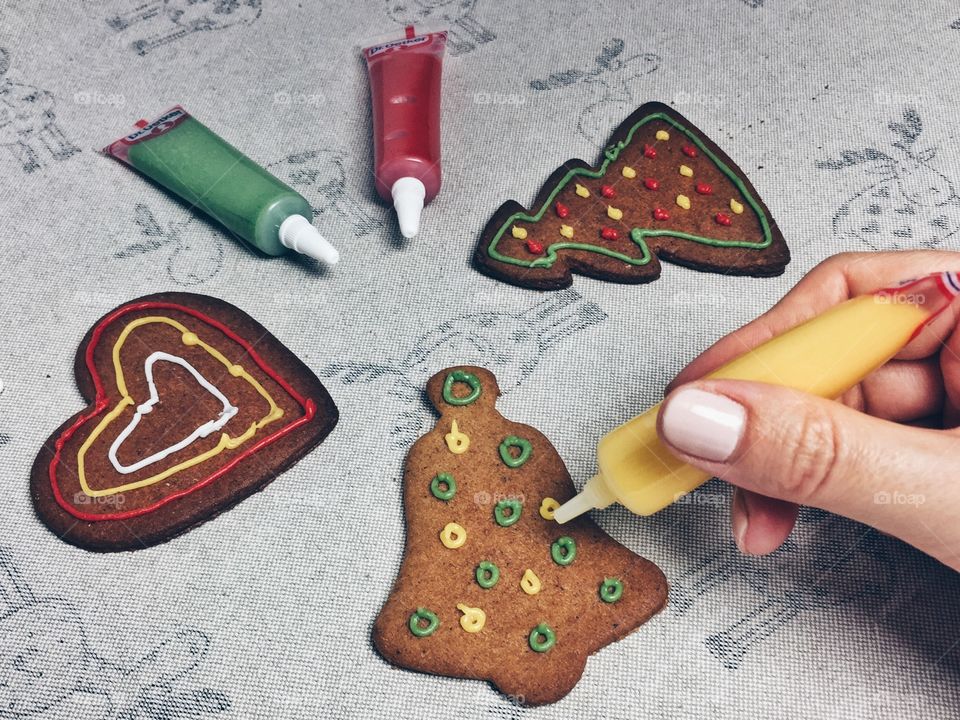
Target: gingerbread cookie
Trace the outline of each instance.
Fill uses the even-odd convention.
[[[32,470],[31,492],[38,517],[59,537],[80,547],[100,551],[136,549],[162,542],[228,509],[268,483],[325,438],[337,422],[338,412],[331,398],[316,376],[261,325],[236,307],[212,297],[182,293],[165,293],[144,297],[122,305],[103,317],[86,335],[76,355],[75,376],[88,407],[65,422],[42,447]]]
[[[483,231],[475,255],[475,265],[484,273],[513,284],[543,290],[570,286],[573,272],[615,282],[642,283],[658,279],[661,259],[703,271],[763,277],[781,274],[789,260],[789,250],[768,209],[749,180],[727,155],[679,113],[660,103],[647,103],[634,112],[613,134],[598,167],[574,158],[556,170],[543,186],[530,211],[511,200],[500,207]]]
[[[467,366],[447,369],[429,380],[426,393],[441,415],[435,428],[412,446],[405,466],[404,505],[408,528],[405,555],[396,583],[374,626],[373,643],[385,659],[399,666],[441,675],[488,680],[514,700],[530,706],[558,701],[574,687],[583,672],[587,656],[632,632],[665,605],[668,583],[656,565],[630,552],[584,516],[560,527],[552,518],[554,510],[576,493],[563,462],[547,438],[532,427],[508,421],[495,410],[499,391],[494,375],[485,369]]]

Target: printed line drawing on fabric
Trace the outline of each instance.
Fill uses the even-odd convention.
[[[497,375],[501,392],[506,394],[516,389],[537,367],[544,356],[553,346],[583,330],[604,321],[608,316],[597,304],[587,301],[575,290],[567,288],[519,313],[499,311],[466,314],[445,321],[416,339],[404,358],[380,363],[347,361],[328,365],[319,371],[322,378],[335,378],[346,385],[383,381],[392,385],[389,393],[405,407],[390,432],[395,447],[406,448],[426,431],[433,418],[423,395],[426,380],[440,368],[456,365],[477,365],[485,367]]]
[[[447,29],[447,52],[454,57],[471,52],[479,46],[496,40],[497,35],[474,18],[474,11],[481,0],[387,0],[387,16],[402,26],[425,24]]]
[[[765,558],[745,556],[731,543],[713,552],[671,584],[670,608],[679,615],[684,615],[705,598],[720,592],[721,586],[736,584],[736,590],[725,590],[739,597],[755,597],[752,609],[706,638],[704,644],[723,666],[732,670],[738,669],[748,654],[799,615],[818,612],[844,605],[881,599],[889,595],[897,577],[889,539],[872,530],[817,510],[803,509],[798,530],[779,551]],[[860,535],[850,542],[850,528],[860,528]]]
[[[161,223],[147,204],[137,202],[133,215],[133,223],[139,230],[141,238],[129,244],[115,253],[114,257],[122,260],[139,256],[161,249],[168,250],[166,268],[167,274],[174,283],[181,286],[189,286],[201,284],[218,274],[224,265],[224,245],[221,233],[210,227],[205,227],[191,211],[180,220],[167,220]]]
[[[190,36],[194,33],[226,29],[238,25],[246,25],[258,20],[262,11],[262,0],[154,0],[144,3],[139,0],[111,0],[104,11],[104,19],[108,27],[122,37],[135,36],[127,45],[142,57],[152,51]]]
[[[226,695],[214,689],[189,687],[189,676],[199,665],[210,648],[210,639],[198,629],[185,628],[169,636],[140,658],[126,663],[103,659],[90,646],[85,625],[73,603],[60,597],[38,597],[22,578],[9,550],[0,546],[0,718],[9,719],[93,716],[102,720],[193,720],[219,714],[229,709],[231,704]]]
[[[951,180],[937,169],[934,162],[937,152],[937,147],[918,148],[918,142],[923,130],[922,120],[916,108],[907,107],[899,120],[893,120],[888,125],[894,136],[890,151],[869,147],[841,151],[839,158],[816,162],[818,168],[830,171],[862,166],[865,174],[879,177],[879,181],[868,185],[848,199],[836,212],[832,221],[833,230],[839,239],[860,241],[872,250],[888,250],[910,248],[936,248],[954,236],[960,228],[960,199]]]
[[[744,4],[753,9],[757,9],[763,7],[766,0],[741,0]]]
[[[347,167],[356,167],[349,153],[332,148],[321,147],[292,153],[266,166],[271,172],[306,198],[310,204],[315,216],[314,222],[321,231],[329,233],[328,224],[332,222],[334,226],[346,224],[345,229],[359,237],[382,232],[387,227],[381,213],[373,214],[369,208],[379,207],[363,201],[361,193],[351,188],[348,178]]]
[[[9,52],[0,47],[0,146],[5,149],[4,157],[15,162],[22,172],[31,173],[40,169],[50,160],[63,161],[81,152],[80,148],[73,144],[59,126],[54,112],[55,100],[51,93],[29,84],[15,82],[7,76],[11,62]]]
[[[661,57],[653,53],[639,53],[624,58],[625,43],[623,39],[614,37],[604,42],[600,52],[594,59],[593,65],[585,69],[571,68],[552,73],[544,78],[531,80],[528,85],[533,92],[567,88],[581,83],[592,87],[598,98],[580,113],[577,128],[579,133],[598,147],[604,145],[617,118],[628,117],[640,104],[637,81],[644,76],[652,73],[659,68]]]

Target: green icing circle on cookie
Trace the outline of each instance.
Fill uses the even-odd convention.
[[[606,603],[615,603],[622,597],[623,591],[623,583],[617,578],[605,578],[599,587],[599,595],[602,601]]]
[[[431,492],[435,498],[444,501],[448,501],[452,499],[456,493],[457,487],[456,483],[452,475],[448,473],[440,473],[431,480],[430,487]]]
[[[556,641],[556,636],[553,630],[545,623],[540,623],[530,631],[529,642],[530,648],[536,652],[541,653],[546,652],[552,648]]]
[[[478,399],[481,393],[481,384],[479,378],[472,373],[462,370],[455,370],[448,374],[444,382],[442,392],[442,396],[445,402],[451,405],[458,406],[463,406],[471,404]],[[453,387],[456,382],[461,382],[466,384],[471,388],[471,392],[467,395],[463,397],[458,397],[453,394]]]
[[[503,527],[508,527],[519,521],[522,509],[522,504],[518,499],[509,498],[498,501],[494,508],[494,516],[497,524]]]
[[[500,572],[498,567],[493,563],[489,561],[482,561],[477,566],[475,574],[478,585],[485,589],[489,589],[496,585],[500,577]]]
[[[425,608],[421,607],[411,614],[408,624],[410,630],[413,635],[417,637],[427,637],[433,634],[439,626],[440,622],[436,614]],[[426,625],[422,625],[422,621],[426,621]]]
[[[530,442],[525,439],[512,435],[504,438],[499,447],[499,453],[502,460],[508,467],[515,469],[525,464],[532,454],[532,446]],[[510,451],[513,448],[519,448],[520,452],[518,456],[514,457]]]
[[[550,551],[553,561],[559,565],[566,566],[571,564],[575,559],[577,550],[575,541],[570,536],[562,536],[552,543]]]

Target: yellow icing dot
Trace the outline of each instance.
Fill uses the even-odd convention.
[[[619,209],[608,205],[607,212],[608,217],[614,220],[621,220],[623,216],[623,212]]]
[[[571,226],[567,225],[561,224],[560,230],[560,234],[564,237],[570,239],[568,238],[573,238],[574,234],[574,230]]]
[[[621,171],[621,174],[626,178],[631,179],[635,178],[637,173],[632,167],[628,166],[624,166]]]
[[[463,454],[469,449],[470,439],[466,434],[459,431],[457,420],[453,420],[450,432],[445,435],[445,440],[449,450],[455,454]]]
[[[464,545],[467,537],[465,529],[457,523],[451,522],[446,525],[440,533],[440,539],[443,545],[450,549],[457,549]]]
[[[589,190],[584,186],[580,184],[576,184],[575,189],[575,193],[579,196],[585,198],[590,196]]]
[[[683,209],[689,210],[691,205],[690,200],[686,195],[681,194],[676,197],[676,204]]]
[[[670,136],[668,132],[664,130],[658,130],[655,136],[657,140],[665,141],[670,139]]]
[[[526,239],[528,234],[526,229],[518,226],[514,225],[511,231],[512,236],[517,239],[522,240]]]
[[[545,497],[540,504],[539,512],[542,518],[546,520],[553,520],[556,509],[560,507],[560,503],[552,497]]]
[[[244,371],[241,365],[234,364],[229,367],[229,373],[234,377],[239,377],[243,375]]]
[[[680,176],[688,177],[692,177],[694,173],[690,167],[686,165],[681,165],[679,169]]]
[[[521,589],[528,595],[536,595],[542,588],[542,584],[540,580],[537,576],[531,569],[527,569],[521,579],[520,584]]]
[[[485,625],[486,615],[482,609],[465,605],[461,603],[456,606],[463,614],[460,619],[460,624],[463,630],[469,633],[476,633],[481,631]]]
[[[744,207],[741,203],[734,199],[730,199],[730,209],[736,214],[742,214],[744,211]]]
[[[199,342],[199,338],[195,333],[191,332],[187,332],[182,334],[182,341],[185,345],[190,346],[196,346]]]

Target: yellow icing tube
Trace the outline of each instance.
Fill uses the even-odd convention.
[[[921,278],[847,301],[767,342],[715,370],[706,377],[755,381],[785,386],[825,398],[836,399],[894,356],[960,293],[959,273],[947,272]],[[554,511],[554,519],[562,524],[590,510],[618,502],[639,515],[652,515],[704,483],[709,475],[674,458],[659,440],[656,430],[660,403],[602,437],[597,447],[598,473],[587,482],[582,492]]]

